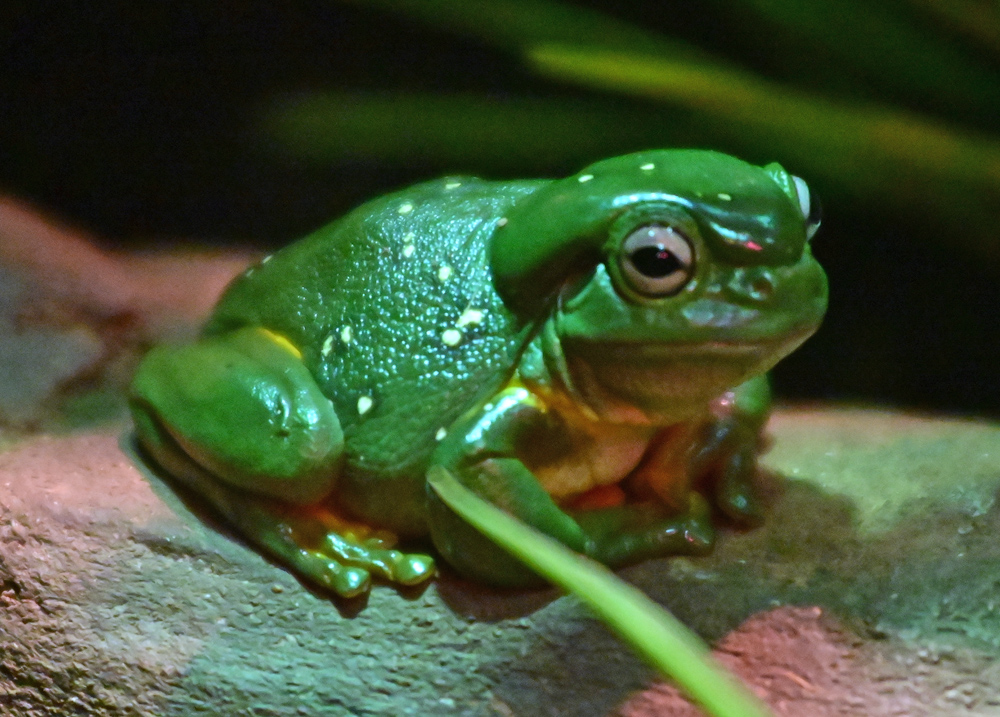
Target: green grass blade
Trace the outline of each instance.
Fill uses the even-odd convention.
[[[1000,57],[1000,4],[991,0],[909,0],[910,4],[929,14],[933,20],[944,23],[982,48]]]
[[[659,52],[667,55],[693,57],[701,56],[701,51],[685,43],[669,39],[608,15],[582,7],[551,0],[340,0],[345,3],[379,8],[393,14],[420,21],[435,28],[448,30],[505,49],[519,52],[528,46],[545,43],[563,43],[646,52]]]
[[[925,27],[906,8],[861,0],[818,0],[806,4],[798,0],[728,0],[716,3],[715,10],[722,19],[742,14],[741,23],[754,25],[754,37],[766,37],[777,53],[790,40],[787,62],[795,65],[802,52],[819,50],[846,75],[853,73],[891,95],[905,95],[947,110],[960,117],[972,113],[989,119],[1000,96],[1000,76],[968,55],[932,27]],[[340,0],[352,4],[373,7],[518,53],[539,45],[562,44],[693,61],[721,67],[727,65],[694,45],[590,9],[552,0]],[[981,7],[975,14],[969,7],[970,0],[909,0],[948,9],[949,16],[971,23],[973,14],[986,21],[997,12],[984,7],[985,0],[974,3]],[[991,32],[988,21],[976,25],[980,34]]]
[[[800,0],[737,0],[748,21],[757,29],[759,34],[771,37],[779,52],[784,42],[791,41],[796,47],[786,61],[789,65],[798,62],[804,45],[812,48],[846,75],[853,75],[864,83],[879,88],[882,96],[933,107],[960,121],[973,115],[982,120],[995,121],[996,108],[1000,105],[1000,75],[993,69],[977,60],[930,23],[922,24],[920,15],[904,5],[866,0],[811,0],[805,3]],[[727,0],[716,4],[731,8],[734,2]]]
[[[676,682],[680,688],[715,717],[766,717],[773,713],[734,677],[714,661],[708,649],[700,639],[668,612],[637,589],[623,582],[601,564],[574,552],[509,515],[481,498],[458,482],[449,472],[439,466],[433,466],[428,473],[429,484],[447,505],[475,528],[520,559],[548,580],[574,594],[598,614],[605,623],[620,635],[651,663]]]

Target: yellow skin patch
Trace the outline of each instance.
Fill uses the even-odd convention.
[[[617,484],[628,476],[641,463],[655,431],[648,426],[589,422],[570,425],[569,436],[575,448],[563,460],[536,468],[535,473],[541,485],[556,501],[562,501],[582,494],[596,487]]]
[[[302,359],[302,352],[293,344],[289,340],[283,336],[267,329],[263,328],[257,330],[277,345],[286,350],[298,359]]]
[[[307,506],[296,506],[275,500],[269,507],[284,518],[289,519],[289,523],[298,540],[303,546],[320,547],[326,534],[331,532],[336,533],[350,541],[363,542],[383,548],[393,548],[398,539],[393,533],[373,527],[366,523],[352,519],[338,511],[329,501],[321,502]],[[322,530],[316,530],[317,526],[322,526]]]
[[[525,385],[516,374],[507,384],[504,393],[519,389],[530,393],[531,403],[544,412],[554,411],[564,420],[568,438],[574,447],[563,459],[535,467],[533,471],[543,488],[558,502],[565,502],[599,487],[617,484],[634,473],[643,473],[642,478],[655,493],[674,503],[677,493],[685,493],[688,486],[686,449],[690,444],[690,436],[687,431],[678,432],[676,441],[670,441],[670,450],[654,450],[658,459],[660,453],[669,454],[672,465],[668,471],[645,469],[647,454],[663,428],[646,424],[614,423],[596,420],[571,399],[543,386]]]

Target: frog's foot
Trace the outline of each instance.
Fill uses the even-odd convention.
[[[233,528],[246,539],[292,569],[309,582],[345,598],[355,597],[370,591],[373,576],[390,583],[407,586],[419,584],[435,574],[434,560],[427,555],[406,553],[393,549],[397,538],[389,532],[374,530],[366,525],[345,520],[321,504],[313,506],[299,506],[236,489],[210,476],[184,456],[175,454],[168,464],[175,476],[184,476],[189,483],[192,475],[198,475],[197,490]]]
[[[591,510],[572,511],[573,516],[588,535],[586,554],[611,567],[638,562],[649,558],[682,555],[700,555],[711,551],[715,541],[715,533],[711,518],[711,511],[705,499],[697,493],[691,493],[688,510],[680,514],[671,513],[660,503],[648,502]]]
[[[396,536],[384,531],[373,531],[368,526],[347,522],[324,507],[275,507],[255,497],[240,495],[234,498],[242,503],[243,517],[234,522],[250,524],[252,532],[240,524],[241,531],[252,535],[252,539],[268,552],[291,567],[305,579],[346,598],[354,597],[369,591],[373,577],[396,585],[411,586],[427,581],[435,574],[434,559],[427,555],[403,552],[394,548]]]
[[[734,416],[714,423],[708,429],[703,443],[693,461],[693,472],[700,477],[699,481],[717,509],[729,519],[742,526],[757,526],[763,522],[763,513],[756,491],[757,459],[762,441],[758,428]]]
[[[741,449],[727,456],[716,469],[713,494],[714,501],[719,510],[736,523],[745,526],[759,526],[763,521],[763,512],[758,499],[756,488],[757,462],[755,450]]]

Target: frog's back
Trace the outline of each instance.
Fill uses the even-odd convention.
[[[525,331],[494,291],[486,255],[487,241],[510,206],[546,182],[490,182],[469,178],[448,178],[429,182],[371,201],[245,272],[225,293],[205,331],[212,334],[246,324],[265,327],[287,338],[298,350],[323,391],[333,402],[345,432],[345,468],[339,493],[359,514],[377,513],[397,530],[417,529],[418,515],[384,516],[389,509],[370,496],[391,490],[399,507],[423,500],[405,493],[422,490],[422,476],[440,433],[475,402],[507,381],[527,337]],[[373,482],[388,484],[373,491]]]

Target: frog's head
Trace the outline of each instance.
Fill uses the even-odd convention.
[[[557,370],[570,392],[591,410],[612,420],[665,422],[693,416],[723,392],[769,369],[815,331],[827,307],[826,275],[810,253],[809,240],[818,225],[818,208],[804,182],[775,164],[761,168],[720,153],[691,150],[659,150],[628,155],[595,163],[575,176],[546,185],[515,206],[490,245],[490,262],[496,288],[507,305],[526,323],[541,324],[547,362]]]

